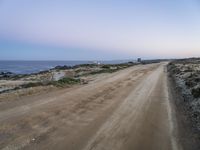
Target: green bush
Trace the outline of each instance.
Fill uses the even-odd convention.
[[[63,78],[57,81],[53,81],[55,82],[53,84],[57,86],[62,86],[67,84],[72,85],[72,84],[76,84],[80,83],[80,79],[71,78],[67,77]]]
[[[117,70],[109,69],[101,69],[103,70],[94,71],[89,74],[95,75],[94,74],[108,73],[112,73],[118,70],[116,69]]]
[[[102,68],[106,69],[110,69],[110,65],[103,65]]]

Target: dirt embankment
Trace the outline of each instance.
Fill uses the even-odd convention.
[[[171,88],[171,93],[173,97],[175,104],[175,109],[177,112],[178,125],[180,130],[179,135],[180,133],[180,141],[185,149],[188,150],[199,150],[200,148],[200,59],[185,59],[183,60],[178,60],[171,62],[168,66],[168,70]]]

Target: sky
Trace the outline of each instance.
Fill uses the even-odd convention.
[[[195,57],[200,57],[200,1],[198,0],[109,0],[29,0],[0,0],[0,60],[104,60],[127,59],[133,59],[140,57],[148,59],[161,58],[172,58]]]

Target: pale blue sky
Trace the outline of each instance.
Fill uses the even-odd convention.
[[[200,2],[197,0],[131,0],[86,0],[84,1],[62,0],[0,0],[0,60],[12,59],[29,60],[84,60],[88,59],[92,60],[99,59],[128,59],[140,57],[149,58],[166,58],[200,56]]]

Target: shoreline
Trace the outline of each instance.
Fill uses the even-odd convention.
[[[87,84],[88,76],[104,73],[112,73],[125,68],[133,66],[138,64],[131,62],[127,62],[129,63],[117,64],[81,64],[73,66],[57,66],[51,69],[50,69],[36,73],[26,74],[14,74],[10,72],[6,73],[0,73],[0,94],[7,93],[24,89],[26,89],[38,87],[47,87],[51,86],[56,87],[64,87],[71,86],[77,84]]]

